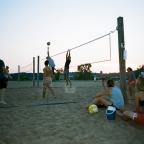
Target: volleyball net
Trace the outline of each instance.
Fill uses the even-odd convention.
[[[77,71],[77,67],[82,64],[85,64],[90,63],[92,66],[92,71],[96,71],[93,69],[95,68],[95,64],[98,64],[104,62],[111,61],[111,50],[112,52],[111,45],[111,34],[115,33],[116,30],[112,31],[110,31],[110,32],[106,34],[91,40],[71,48],[67,48],[65,51],[56,53],[57,54],[51,55],[50,53],[50,55],[54,61],[56,66],[56,69],[64,68],[64,66],[66,59],[66,53],[68,49],[71,51],[71,58],[70,71],[75,72]],[[44,56],[46,57],[43,57],[39,56],[39,66],[38,65],[38,59],[36,56],[35,59],[35,63],[33,60],[28,64],[24,66],[20,66],[20,72],[28,73],[32,73],[34,69],[35,69],[35,72],[37,72],[39,67],[39,72],[42,72],[42,70],[44,66],[44,62],[46,59],[47,55]],[[34,67],[35,64],[35,68]]]

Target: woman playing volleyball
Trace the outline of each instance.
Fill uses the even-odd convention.
[[[71,86],[71,82],[69,76],[69,66],[71,62],[70,50],[68,50],[66,54],[66,60],[64,68],[64,77],[66,84],[67,87],[70,83],[70,88]]]

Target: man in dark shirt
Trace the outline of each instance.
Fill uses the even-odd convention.
[[[5,67],[4,61],[0,59],[0,68]]]
[[[5,103],[4,99],[5,90],[7,86],[7,79],[5,77],[5,65],[4,61],[0,59],[0,104],[6,104],[6,101]]]

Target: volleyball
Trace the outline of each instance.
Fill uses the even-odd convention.
[[[92,113],[90,114],[98,112],[98,108],[97,105],[93,104],[91,104],[88,108],[89,113]]]
[[[48,47],[50,44],[50,42],[47,42]]]

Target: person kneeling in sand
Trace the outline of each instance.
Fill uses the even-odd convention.
[[[115,84],[113,80],[108,80],[107,83],[107,88],[103,91],[99,93],[97,93],[93,102],[94,103],[97,105],[101,104],[102,105],[106,106],[106,107],[111,105],[112,106],[116,107],[117,110],[119,110],[123,111],[124,107],[124,100],[123,95],[120,89],[120,87],[119,89],[116,85],[115,87]]]

